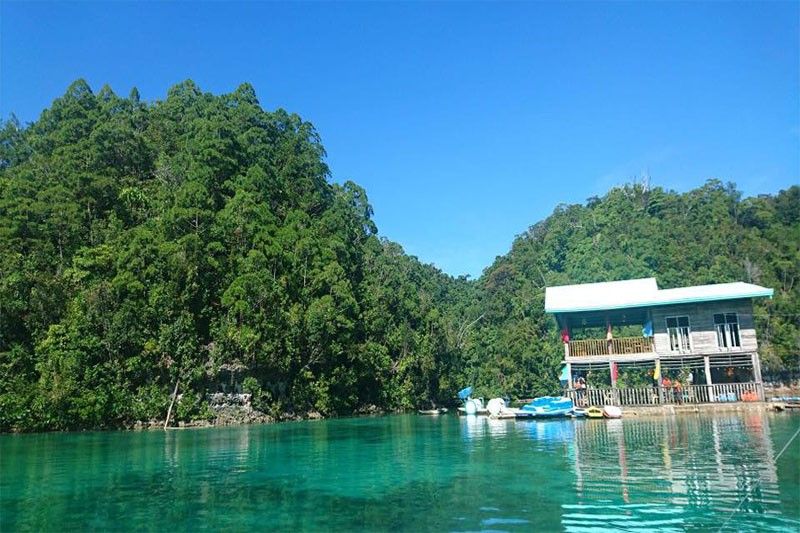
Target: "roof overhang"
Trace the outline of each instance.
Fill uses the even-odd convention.
[[[655,278],[640,279],[550,287],[546,287],[545,312],[553,314],[616,310],[671,305],[754,298],[773,296],[774,289],[741,282],[704,285],[661,290],[657,286]]]

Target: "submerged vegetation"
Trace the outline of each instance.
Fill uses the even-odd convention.
[[[555,388],[561,351],[554,322],[543,314],[544,286],[656,275],[661,286],[743,280],[776,288],[774,300],[755,303],[765,372],[797,370],[800,347],[800,187],[744,200],[734,186],[715,181],[683,194],[633,183],[581,205],[559,206],[552,215],[517,238],[509,254],[496,260],[477,281],[450,277],[406,254],[399,245],[378,236],[365,191],[353,182],[331,183],[319,136],[311,124],[282,110],[266,112],[247,83],[226,96],[204,93],[190,80],[172,88],[163,102],[142,103],[135,89],[124,99],[105,87],[95,94],[85,82],[77,81],[29,126],[9,119],[0,131],[0,431],[115,427],[136,420],[163,419],[174,386],[180,382],[179,421],[210,417],[206,396],[233,372],[258,409],[274,416],[289,413],[347,414],[368,408],[401,409],[451,401],[459,387],[473,383],[481,392],[526,395],[547,392]]]

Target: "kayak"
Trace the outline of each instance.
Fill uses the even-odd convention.
[[[606,418],[617,419],[622,417],[622,410],[620,407],[609,405],[603,406],[603,414]]]
[[[599,407],[593,406],[586,409],[586,416],[590,418],[603,418],[604,416],[603,409]]]

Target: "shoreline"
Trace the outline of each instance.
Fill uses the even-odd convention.
[[[344,415],[323,415],[316,411],[310,411],[299,414],[295,413],[282,413],[279,419],[253,409],[245,410],[235,413],[227,412],[223,415],[211,420],[204,419],[174,422],[164,428],[164,420],[135,421],[127,422],[116,426],[85,428],[56,429],[36,431],[13,430],[9,431],[0,431],[0,435],[23,435],[77,433],[121,431],[139,432],[152,431],[165,431],[191,429],[198,429],[280,424],[293,422],[327,420],[342,418],[362,418],[400,414],[409,414],[416,411],[398,411],[384,410],[375,408]]]
[[[341,418],[360,418],[377,417],[400,414],[415,414],[415,410],[400,411],[382,410],[375,410],[339,416],[324,416],[317,412],[310,412],[299,415],[286,413],[281,418],[275,419],[260,412],[250,411],[250,416],[241,419],[224,417],[222,422],[217,422],[221,417],[213,421],[202,420],[184,421],[164,428],[163,421],[138,421],[134,423],[115,427],[36,431],[29,432],[23,431],[0,432],[0,435],[24,435],[58,433],[75,433],[117,431],[164,431],[266,425],[306,421],[329,420]],[[800,409],[787,409],[784,403],[766,401],[761,402],[745,402],[708,404],[637,406],[623,407],[623,419],[630,418],[662,417],[730,413],[765,412],[777,413],[782,412],[795,412],[800,413]],[[465,416],[455,413],[449,413],[441,416]]]

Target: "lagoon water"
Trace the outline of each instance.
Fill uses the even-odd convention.
[[[743,414],[610,420],[495,421],[482,418],[392,416],[207,429],[136,432],[104,432],[0,436],[0,531],[35,530],[331,530],[542,531],[719,529],[724,523],[729,530],[800,531],[800,436],[776,462],[776,456],[800,425],[800,415],[749,412]]]

